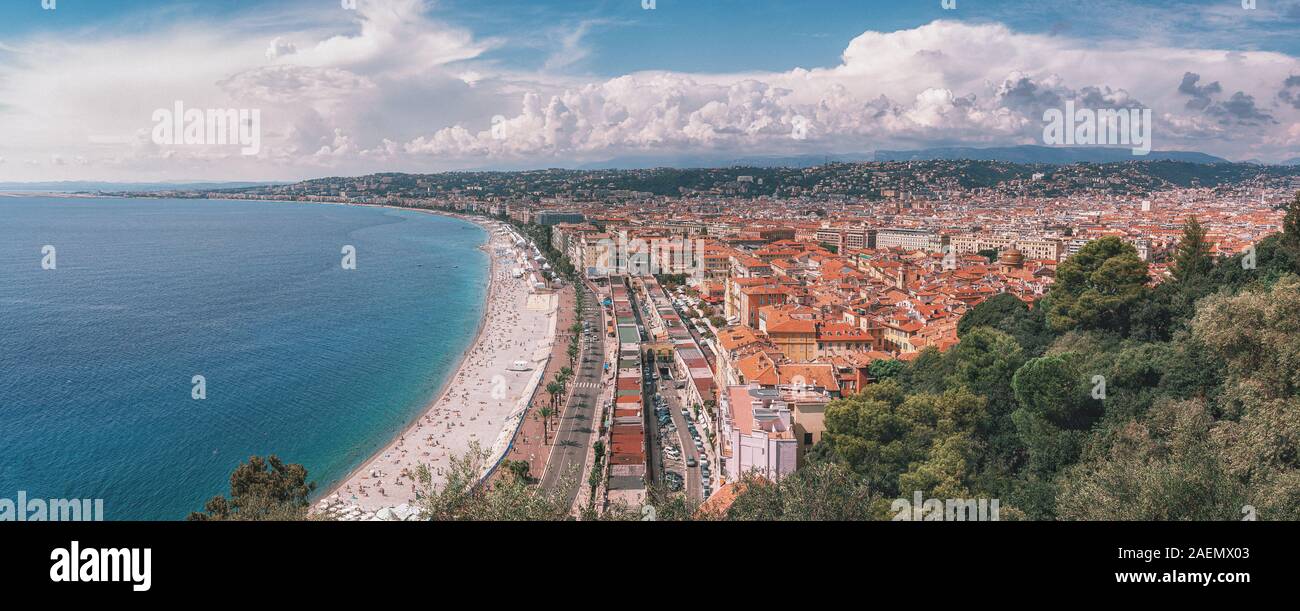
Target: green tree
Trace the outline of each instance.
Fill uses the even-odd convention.
[[[1071,354],[1040,357],[1027,362],[1013,375],[1012,386],[1020,407],[1011,417],[1028,452],[1030,469],[1039,474],[1050,474],[1077,460],[1088,430],[1102,412],[1100,401],[1092,398],[1077,365],[1077,357]]]
[[[544,390],[548,394],[550,407],[554,407],[560,394],[563,392],[563,388],[558,381],[554,381],[547,383]]]
[[[307,483],[307,470],[300,464],[285,464],[274,454],[264,459],[254,455],[245,463],[241,463],[230,476],[230,497],[215,496],[206,503],[204,511],[191,513],[187,519],[193,521],[244,520],[300,520],[306,518],[309,496],[315,488],[315,483]]]
[[[544,445],[548,444],[548,438],[550,417],[554,411],[550,406],[543,406],[538,410],[543,424],[544,430]]]
[[[858,394],[831,402],[825,410],[825,437],[841,459],[886,494],[897,494],[897,477],[912,461],[923,459],[929,440],[921,438],[916,432],[917,423],[900,410],[904,397],[901,387],[892,379],[877,384],[869,385]]]
[[[1056,281],[1050,295],[1051,299],[1047,319],[1052,328],[1058,331],[1073,329],[1103,329],[1126,332],[1130,307],[1142,296],[1147,278],[1147,266],[1138,256],[1134,247],[1112,235],[1090,242],[1058,266]]]
[[[953,360],[945,357],[943,353],[931,346],[920,351],[918,356],[911,360],[906,368],[902,370],[896,378],[904,389],[909,392],[928,392],[935,393],[944,391],[947,378],[951,372]]]
[[[911,465],[906,473],[900,475],[899,493],[903,497],[908,497],[911,491],[920,491],[928,498],[970,498],[978,496],[971,491],[978,486],[975,482],[975,471],[982,448],[970,433],[961,432],[939,438],[934,444],[925,460]]]
[[[1300,277],[1289,275],[1270,288],[1249,289],[1236,295],[1219,294],[1204,300],[1192,324],[1194,337],[1213,357],[1223,363],[1223,388],[1216,401],[1223,417],[1214,431],[1223,444],[1224,462],[1229,473],[1247,484],[1248,499],[1266,519],[1300,519],[1300,422],[1300,311]]]
[[[922,394],[905,395],[896,381],[886,380],[881,383],[870,385],[858,394],[831,402],[826,409],[825,416],[827,444],[834,449],[838,459],[863,476],[871,487],[883,494],[897,496],[900,492],[900,476],[909,471],[913,464],[929,460],[936,441],[957,434],[971,434],[982,426],[987,418],[986,400],[963,386],[940,394]]]
[[[1281,244],[1283,248],[1290,256],[1292,263],[1292,271],[1300,272],[1296,267],[1300,262],[1300,192],[1297,192],[1289,207],[1283,221],[1281,239]]]
[[[1210,253],[1210,246],[1205,231],[1198,221],[1194,214],[1186,219],[1183,229],[1183,234],[1175,253],[1171,269],[1175,281],[1181,284],[1188,284],[1202,281],[1212,270],[1214,263]]]
[[[1069,469],[1063,477],[1056,508],[1061,518],[1078,520],[1241,520],[1241,507],[1247,503],[1241,486],[1224,468],[1220,458],[1221,450],[1212,433],[1213,420],[1202,401],[1168,402],[1152,410],[1148,417],[1121,427],[1098,455]]]
[[[967,312],[958,322],[958,334],[963,337],[972,330],[982,326],[992,328],[1011,335],[1030,356],[1040,354],[1053,337],[1046,325],[1044,306],[1040,304],[1031,310],[1025,302],[1010,293],[1001,293],[982,302]]]
[[[1021,299],[1009,293],[1000,293],[989,298],[967,311],[958,322],[957,328],[959,336],[963,336],[974,328],[984,326],[995,328],[1004,331],[1009,331],[1002,327],[1008,319],[1027,313],[1029,308]]]
[[[858,521],[875,519],[880,497],[847,466],[837,463],[824,463],[804,467],[774,482],[755,475],[747,475],[735,484],[739,492],[723,516],[713,516],[735,521]]]
[[[504,460],[501,465],[515,478],[523,482],[527,483],[531,481],[530,472],[530,464],[524,460]]]
[[[905,367],[905,363],[896,359],[879,359],[868,364],[868,375],[873,379],[877,381],[881,381],[897,377]]]
[[[562,494],[549,492],[536,485],[515,477],[494,478],[492,482],[480,482],[488,454],[475,442],[465,454],[450,456],[450,463],[444,471],[442,484],[436,483],[428,467],[424,464],[416,469],[419,505],[422,519],[441,521],[554,521],[569,519],[569,504]],[[566,473],[556,490],[568,489],[575,479],[572,475]]]
[[[951,388],[963,385],[968,387],[977,394],[988,398],[1000,412],[1008,413],[1014,408],[1015,398],[1011,388],[1011,378],[1025,361],[1020,345],[1008,334],[986,327],[979,327],[967,333],[958,344],[945,355],[950,364],[944,387]]]

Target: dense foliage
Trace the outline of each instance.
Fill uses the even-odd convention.
[[[846,465],[884,496],[908,498],[917,490],[928,498],[997,498],[1005,515],[1038,519],[1211,520],[1300,518],[1300,261],[1300,195],[1296,195],[1281,233],[1267,238],[1245,253],[1214,261],[1201,225],[1191,217],[1172,263],[1172,277],[1154,288],[1147,286],[1147,270],[1132,247],[1113,237],[1095,240],[1060,265],[1053,290],[1032,309],[1008,294],[992,298],[969,311],[959,323],[960,344],[946,353],[928,350],[906,364],[899,363],[860,394],[833,402],[826,410],[826,435],[810,457]]]
[[[230,476],[230,497],[216,496],[206,502],[204,511],[191,513],[187,519],[193,521],[249,520],[299,520],[306,517],[309,496],[315,488],[315,483],[307,483],[307,470],[299,464],[285,464],[274,454],[265,459],[258,456],[251,456],[247,462],[240,464]]]

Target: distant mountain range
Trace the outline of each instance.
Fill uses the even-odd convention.
[[[874,160],[871,153],[863,154],[842,154],[734,157],[706,155],[673,156],[669,157],[650,156],[619,157],[603,161],[582,163],[565,169],[584,170],[615,170],[648,169],[664,167],[683,169],[741,167],[775,168],[780,167],[801,168],[818,166],[833,162],[861,162]]]
[[[602,161],[555,165],[519,164],[510,167],[468,168],[456,171],[482,171],[505,172],[560,168],[579,171],[610,170],[634,170],[660,168],[697,169],[744,167],[755,168],[809,168],[834,163],[958,160],[987,161],[1033,165],[1066,165],[1078,163],[1120,163],[1134,161],[1173,161],[1197,164],[1228,164],[1235,163],[1223,158],[1194,151],[1153,151],[1144,156],[1134,156],[1128,148],[1052,147],[1032,145],[1001,147],[940,147],[910,150],[878,150],[873,152],[806,155],[728,157],[714,154],[660,156],[656,155],[620,157]],[[174,190],[198,191],[289,184],[293,181],[239,182],[182,182],[124,183],[85,181],[62,181],[58,182],[0,182],[0,191],[47,191],[64,192],[129,191],[140,192]],[[1235,162],[1239,164],[1286,166],[1300,166],[1300,156],[1274,164],[1266,164],[1256,159]]]
[[[289,184],[282,182],[170,182],[148,183],[130,183],[83,181],[55,181],[51,182],[0,182],[0,191],[67,192],[129,191],[138,192],[177,190],[203,190],[239,188],[279,184]]]
[[[1111,163],[1133,161],[1158,161],[1167,160],[1197,163],[1232,163],[1226,159],[1198,152],[1172,151],[1153,151],[1143,156],[1136,156],[1127,148],[1069,147],[1053,147],[1030,145],[980,148],[966,147],[943,147],[901,151],[877,150],[874,156],[874,161],[953,160],[964,159],[968,160],[995,161],[1026,164],[1040,164],[1063,165],[1077,163]]]
[[[878,150],[874,152],[809,155],[726,157],[713,155],[620,157],[598,162],[590,162],[576,165],[568,169],[585,170],[624,169],[645,169],[659,167],[684,168],[753,167],[777,167],[806,168],[837,162],[964,160],[993,161],[1026,164],[1066,165],[1076,163],[1111,163],[1133,161],[1178,161],[1207,164],[1232,162],[1223,158],[1199,152],[1185,151],[1153,151],[1144,156],[1134,156],[1129,148],[1073,147],[1052,147],[1031,145],[1000,147],[940,147],[912,150]],[[1298,162],[1292,159],[1282,165]],[[1252,159],[1249,163],[1263,163]]]

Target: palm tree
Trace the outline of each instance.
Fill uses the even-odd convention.
[[[548,445],[549,418],[552,413],[552,408],[548,406],[543,406],[539,409],[539,413],[542,417],[544,430],[544,445]]]
[[[550,398],[550,404],[552,408],[555,405],[557,396],[562,392],[562,387],[557,381],[552,381],[546,385],[545,390],[548,394]]]
[[[560,388],[561,399],[567,392],[567,385],[572,377],[572,369],[564,366],[557,375],[555,379],[556,382]]]

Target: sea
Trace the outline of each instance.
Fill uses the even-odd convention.
[[[0,498],[102,499],[107,520],[180,520],[215,495],[228,493],[231,471],[251,456],[276,455],[285,462],[303,464],[321,492],[341,479],[399,434],[441,389],[471,343],[484,312],[490,261],[479,248],[489,236],[474,223],[422,212],[364,206],[228,200],[0,197]]]

